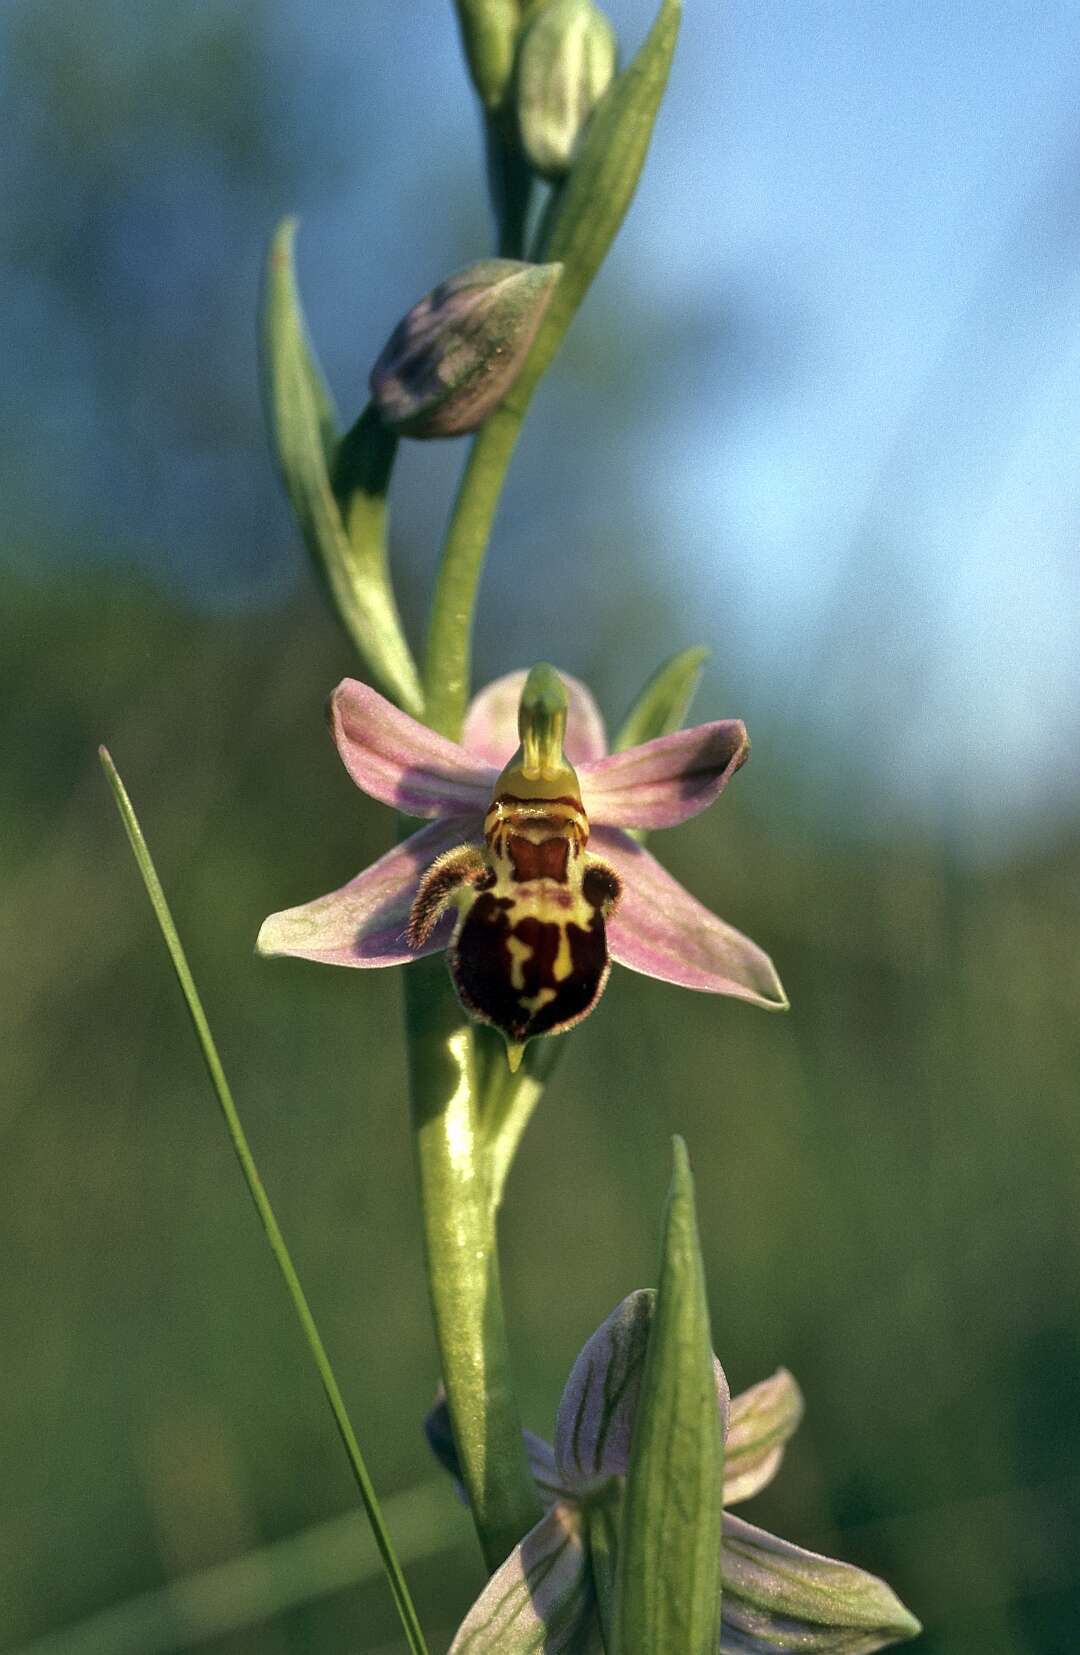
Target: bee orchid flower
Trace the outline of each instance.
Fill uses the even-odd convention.
[[[336,892],[268,917],[258,935],[258,952],[361,968],[402,964],[445,948],[458,994],[470,1015],[501,1030],[514,1070],[529,1039],[570,1029],[594,1008],[605,986],[612,961],[667,982],[745,1000],[768,1009],[786,1009],[787,1001],[772,963],[760,948],[696,901],[627,830],[671,827],[697,814],[714,801],[750,753],[746,728],[737,720],[709,722],[609,755],[602,718],[586,686],[543,665],[496,680],[477,696],[469,709],[460,745],[432,731],[362,683],[346,678],[331,695],[329,710],[334,741],[352,779],[371,797],[428,823]]]
[[[640,1289],[625,1298],[586,1343],[569,1376],[557,1414],[554,1447],[527,1431],[526,1449],[545,1514],[497,1569],[455,1636],[449,1655],[576,1655],[601,1655],[606,1644],[597,1560],[591,1554],[589,1508],[618,1506],[630,1463],[633,1429],[639,1406],[655,1293]],[[724,1511],[721,1544],[722,1600],[718,1655],[868,1655],[916,1635],[921,1628],[884,1581],[852,1565],[816,1554],[776,1537]],[[755,1495],[772,1480],[802,1413],[802,1398],[795,1380],[784,1368],[731,1400],[723,1368],[714,1356],[716,1398],[726,1445],[722,1498],[725,1507]],[[463,1493],[445,1397],[440,1394],[424,1426],[433,1452]]]

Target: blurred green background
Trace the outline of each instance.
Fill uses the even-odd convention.
[[[329,6],[314,20],[288,4],[132,5],[41,0],[4,13],[2,82],[12,194],[0,264],[5,323],[2,687],[0,1098],[0,1649],[74,1654],[197,1648],[232,1655],[398,1649],[390,1599],[377,1575],[350,1586],[353,1490],[330,1420],[231,1156],[94,752],[107,740],[142,816],[262,1168],[404,1550],[433,1649],[444,1646],[482,1579],[466,1516],[433,1478],[419,1428],[437,1377],[421,1268],[394,974],[255,961],[251,943],[264,914],[335,887],[389,844],[388,814],[355,792],[325,736],[322,698],[356,663],[313,592],[260,436],[252,319],[262,246],[279,212],[302,211],[301,274],[317,334],[347,411],[396,313],[486,238],[471,118],[448,7]],[[544,655],[592,682],[612,725],[662,656],[704,636],[715,652],[695,713],[746,717],[755,758],[718,807],[653,846],[688,887],[771,951],[794,1006],[779,1019],[616,972],[601,1008],[574,1036],[511,1175],[503,1231],[506,1299],[527,1422],[545,1435],[579,1344],[626,1291],[652,1281],[672,1131],[688,1137],[697,1177],[717,1346],[736,1389],[787,1363],[805,1388],[808,1415],[778,1481],[746,1514],[787,1537],[881,1571],[926,1623],[925,1655],[1071,1655],[1080,1645],[1080,1294],[1077,961],[1080,826],[1068,700],[1042,696],[1035,604],[1013,608],[987,548],[964,551],[1010,647],[958,692],[954,671],[986,644],[972,617],[950,634],[933,600],[948,575],[908,507],[917,471],[902,432],[869,507],[848,475],[832,476],[838,518],[855,523],[841,556],[759,568],[724,516],[731,497],[671,498],[673,454],[721,451],[748,383],[761,409],[790,397],[811,311],[754,310],[728,268],[663,311],[625,260],[670,220],[683,169],[711,24],[688,19],[687,64],[627,233],[538,405],[496,538],[479,640],[482,677]],[[394,556],[414,639],[461,444],[405,454]],[[217,1578],[203,1637],[184,1605],[141,1594],[244,1556],[243,1574]],[[966,739],[986,676],[1026,688],[1003,722],[991,694],[981,741]],[[781,42],[762,30],[761,62],[824,26],[810,5]],[[761,489],[797,495],[799,475],[762,459]],[[324,1522],[308,1553],[250,1554]],[[1007,52],[1009,7],[987,7],[989,33]],[[721,522],[705,558],[678,559],[710,521]],[[954,502],[971,486],[962,444],[953,455]],[[695,436],[684,431],[686,386],[704,399]],[[1027,564],[1048,614],[1061,594]],[[613,8],[631,35],[648,8]],[[1075,526],[1075,489],[1052,507]]]

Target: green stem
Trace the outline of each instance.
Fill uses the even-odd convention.
[[[450,1414],[470,1504],[487,1565],[493,1571],[543,1514],[525,1455],[520,1416],[513,1392],[499,1278],[495,1210],[491,1200],[487,1153],[481,1129],[473,1032],[457,1001],[442,959],[421,959],[407,969],[405,983],[411,1091],[430,1294]]]
[[[532,173],[515,139],[513,113],[504,109],[485,113],[485,154],[489,194],[496,223],[498,256],[511,259],[524,259],[527,222],[532,190]]]
[[[148,848],[128,794],[107,750],[103,746],[98,752],[184,997],[210,1078],[239,1164],[311,1353],[347,1454],[412,1654],[427,1655],[427,1649],[414,1606],[328,1356],[249,1147],[191,971]]]
[[[478,586],[500,496],[528,402],[519,398],[515,391],[491,416],[475,439],[460,483],[439,568],[433,599],[425,662],[425,720],[433,728],[455,740],[459,735],[469,695],[473,620]]]
[[[549,1038],[533,1041],[527,1046],[524,1059],[516,1075],[508,1070],[502,1036],[497,1036],[487,1044],[498,1046],[491,1056],[481,1086],[481,1122],[488,1160],[489,1201],[494,1211],[501,1205],[506,1179],[525,1129],[562,1054],[568,1048],[563,1038]]]

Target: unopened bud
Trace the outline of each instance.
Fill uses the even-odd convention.
[[[476,430],[509,392],[529,350],[563,268],[559,263],[539,265],[500,258],[477,262],[447,279],[411,308],[395,330],[371,372],[370,385],[374,404],[386,426],[401,434],[421,438],[454,436]]]
[[[499,104],[511,75],[517,37],[520,26],[520,0],[455,0],[471,76],[483,103],[489,109],[495,109]]]
[[[575,147],[593,110],[614,78],[617,66],[617,39],[607,16],[590,0],[548,0],[529,24],[521,42],[518,65],[517,104],[522,145],[535,172],[555,181],[569,172]]]

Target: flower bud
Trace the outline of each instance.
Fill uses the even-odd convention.
[[[591,0],[548,0],[525,30],[519,53],[517,89],[518,118],[523,148],[536,173],[556,181],[570,170],[574,149],[590,115],[612,81],[617,67],[617,38],[608,19]]]
[[[520,24],[520,0],[455,0],[469,68],[476,89],[486,109],[495,109],[499,104],[511,75],[515,48]]]
[[[452,436],[476,430],[509,391],[530,348],[562,270],[560,263],[539,265],[502,259],[478,261],[447,279],[416,304],[399,323],[371,371],[370,386],[374,404],[385,424],[395,432],[419,438]]]

